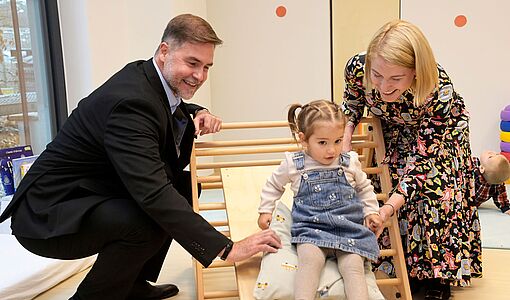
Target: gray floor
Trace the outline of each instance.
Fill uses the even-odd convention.
[[[492,202],[485,202],[479,209],[479,213],[481,222],[482,234],[482,247],[487,248],[491,248],[502,249],[500,248],[510,249],[510,215],[502,213]]]

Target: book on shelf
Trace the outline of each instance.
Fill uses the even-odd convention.
[[[15,190],[17,189],[21,180],[25,175],[28,171],[39,155],[31,155],[33,156],[28,156],[17,158],[12,160],[12,166],[14,185]]]
[[[13,172],[13,160],[19,158],[33,156],[33,151],[31,145],[26,145],[24,146],[20,146],[9,148],[0,149],[0,172],[1,180],[3,188],[3,195],[10,195],[14,194],[15,188]]]

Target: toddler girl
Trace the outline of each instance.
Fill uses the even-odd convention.
[[[343,114],[335,103],[324,100],[317,100],[303,106],[295,104],[290,107],[288,114],[288,121],[292,132],[302,146],[304,150],[286,154],[286,158],[272,174],[262,189],[258,223],[260,228],[265,229],[269,227],[276,200],[280,199],[287,183],[291,183],[291,188],[294,193],[294,199],[292,211],[293,222],[291,230],[293,244],[297,244],[298,266],[295,282],[295,299],[315,299],[321,272],[327,257],[336,256],[339,271],[343,278],[347,299],[368,299],[368,292],[364,272],[364,258],[375,261],[379,254],[379,247],[374,233],[382,224],[378,213],[379,207],[371,183],[362,169],[357,152],[341,153],[341,144],[345,123]]]

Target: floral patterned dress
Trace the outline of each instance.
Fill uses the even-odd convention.
[[[387,154],[384,163],[388,163],[394,191],[404,196],[405,202],[398,213],[398,217],[407,267],[409,276],[420,279],[441,278],[461,286],[469,285],[471,277],[481,277],[482,270],[481,255],[480,224],[477,209],[472,200],[474,193],[474,168],[472,164],[469,137],[469,116],[461,96],[454,91],[451,81],[442,67],[438,65],[439,85],[422,106],[417,108],[413,103],[413,94],[408,90],[395,102],[383,102],[377,90],[367,91],[363,85],[365,54],[358,54],[349,60],[346,66],[345,73],[346,86],[342,108],[351,121],[357,124],[366,109],[381,120]],[[376,267],[390,274],[394,272],[391,260],[381,260]],[[389,237],[384,233],[379,240],[383,247],[389,247]]]

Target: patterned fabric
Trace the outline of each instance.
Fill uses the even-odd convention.
[[[345,70],[346,86],[342,108],[351,121],[357,124],[366,109],[381,120],[387,154],[384,163],[388,163],[395,192],[404,196],[405,202],[398,214],[400,228],[409,276],[420,279],[431,278],[440,278],[451,281],[453,285],[469,286],[471,277],[481,277],[482,269],[481,256],[480,223],[476,206],[471,206],[474,189],[474,170],[471,158],[468,123],[469,119],[462,97],[455,92],[448,76],[442,67],[438,65],[439,85],[427,99],[423,106],[418,108],[413,105],[413,94],[408,89],[396,102],[383,102],[377,90],[366,91],[363,85],[365,54],[358,54],[349,61]],[[391,274],[394,270],[390,260],[381,260],[376,267]],[[380,237],[380,243],[385,247],[389,247],[389,238],[387,232]]]
[[[500,184],[490,184],[486,182],[480,171],[480,161],[478,157],[473,157],[473,164],[475,168],[475,190],[474,205],[478,206],[492,198],[496,206],[504,213],[510,209],[510,203],[508,199],[507,194],[506,187],[504,183]]]

